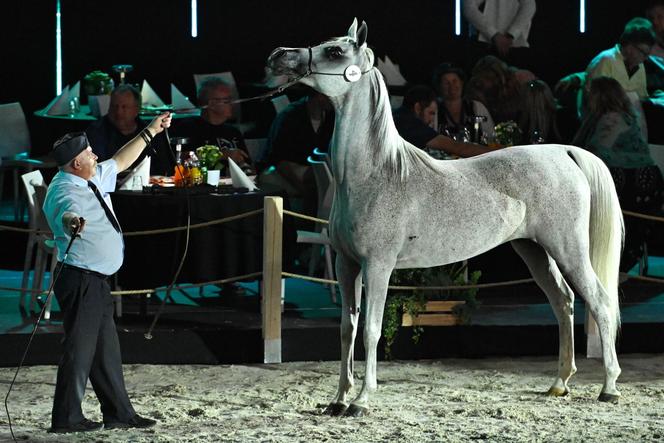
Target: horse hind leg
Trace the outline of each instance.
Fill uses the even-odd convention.
[[[358,325],[361,297],[362,283],[360,266],[342,254],[336,254],[336,271],[342,299],[341,324],[340,331],[341,349],[340,372],[338,389],[334,398],[326,408],[324,414],[336,416],[343,415],[348,406],[347,397],[353,386],[353,351]]]
[[[569,281],[586,302],[586,306],[590,311],[598,326],[602,349],[602,354],[605,371],[605,382],[598,400],[617,403],[620,395],[615,383],[621,371],[616,354],[615,343],[619,320],[619,315],[617,311],[617,305],[612,304],[608,294],[593,269],[589,257],[585,260],[581,261],[581,265],[571,267],[563,272]]]
[[[552,307],[559,326],[559,351],[558,376],[546,394],[553,396],[565,396],[570,392],[568,381],[576,371],[574,347],[574,293],[564,279],[556,263],[541,246],[530,240],[514,240],[512,246],[525,262],[537,284],[545,293]]]

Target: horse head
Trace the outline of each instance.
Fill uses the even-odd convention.
[[[355,18],[348,31],[347,36],[334,38],[313,47],[299,48],[280,47],[274,50],[268,58],[267,65],[275,74],[286,75],[307,85],[330,97],[338,96],[346,93],[351,86],[373,67],[374,59],[373,52],[366,46],[367,26],[364,20],[359,27]]]

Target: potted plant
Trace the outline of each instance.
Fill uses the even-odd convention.
[[[201,166],[203,177],[203,182],[216,186],[218,183],[220,175],[220,171],[225,167],[222,161],[224,157],[219,147],[215,145],[204,145],[196,148],[196,154],[199,160]]]
[[[109,75],[101,71],[96,70],[86,75],[83,80],[83,88],[88,97],[88,103],[90,107],[91,114],[99,118],[107,113],[110,102],[110,94],[114,87],[114,81]]]
[[[472,313],[478,306],[476,298],[477,288],[471,288],[460,290],[389,290],[384,313],[382,334],[385,339],[385,354],[387,359],[391,358],[391,347],[395,340],[399,330],[404,324],[403,320],[407,318],[414,319],[426,315],[427,305],[435,305],[431,302],[456,300],[449,313],[455,320],[446,324],[469,324]],[[463,263],[455,263],[450,265],[419,269],[400,269],[393,272],[390,279],[390,286],[417,286],[421,287],[442,286],[460,286],[477,284],[481,275],[481,271],[475,271],[467,275],[467,265]],[[406,325],[412,326],[412,340],[417,344],[423,331],[423,322],[411,321]],[[433,314],[439,316],[438,312]]]

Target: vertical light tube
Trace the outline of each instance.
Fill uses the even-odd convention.
[[[59,95],[62,91],[62,52],[61,29],[61,7],[60,0],[56,0],[56,94]]]
[[[455,0],[455,35],[459,36],[460,34],[461,36],[461,6],[460,4],[461,0]]]
[[[586,29],[586,15],[585,0],[580,0],[579,9],[579,32],[581,33],[585,33]]]
[[[197,0],[191,0],[191,37],[196,38],[198,34],[197,25]]]

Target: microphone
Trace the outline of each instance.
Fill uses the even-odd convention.
[[[79,235],[80,230],[85,222],[85,219],[82,217],[78,217],[78,224],[74,223],[71,224],[70,229],[70,235],[73,237],[80,237],[80,233]]]

